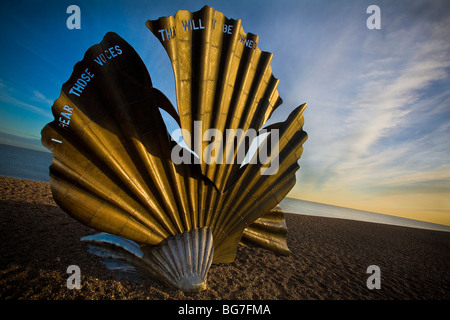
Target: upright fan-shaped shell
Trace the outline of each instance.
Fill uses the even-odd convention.
[[[54,153],[54,159],[49,171],[53,195],[58,204],[80,221],[93,227],[143,243],[155,245],[167,238],[192,228],[191,216],[178,214],[187,210],[185,186],[189,181],[198,179],[190,166],[175,167],[170,160],[170,143],[168,134],[158,108],[158,102],[164,96],[154,88],[144,65],[132,47],[114,33],[108,33],[100,44],[90,48],[82,61],[77,64],[71,77],[63,86],[61,95],[52,107],[55,119],[42,130],[42,143]]]
[[[236,138],[236,146],[224,145],[223,155],[212,155],[221,158],[213,162],[207,148],[210,143],[202,138],[207,130],[214,128],[223,134],[221,138],[225,143],[227,130],[240,130],[247,132],[250,128],[259,131],[272,113],[282,102],[277,90],[278,80],[273,76],[271,66],[272,54],[260,50],[258,44],[258,36],[243,31],[241,20],[228,19],[221,13],[210,7],[206,6],[198,12],[178,11],[174,17],[163,17],[154,21],[148,21],[147,25],[164,46],[172,62],[175,76],[177,103],[182,127],[192,134],[184,136],[188,146],[203,158],[201,162],[202,173],[212,180],[221,192],[225,191],[233,181],[240,166],[236,159],[239,147],[247,150],[244,137]],[[196,130],[196,121],[201,121],[200,134],[192,135]],[[222,159],[223,164],[218,164]]]
[[[158,108],[166,109],[191,135],[190,145],[195,147],[195,121],[202,121],[201,137],[208,127],[224,132],[228,129],[259,130],[281,101],[276,90],[278,82],[272,75],[270,65],[271,54],[259,51],[256,36],[243,33],[240,20],[230,20],[207,6],[197,13],[179,11],[176,16],[147,22],[156,35],[165,35],[163,42],[174,65],[178,107],[178,114],[164,94],[154,88],[145,66],[133,48],[115,33],[107,33],[102,42],[87,51],[83,60],[76,64],[72,75],[62,88],[61,94],[52,107],[55,119],[42,130],[42,143],[53,152],[54,158],[50,168],[51,187],[55,202],[75,218],[94,228],[134,241],[132,246],[120,238],[105,241],[118,248],[127,243],[123,252],[112,254],[110,248],[104,250],[104,255],[122,260],[141,273],[148,273],[186,291],[205,289],[206,273],[211,263],[234,261],[238,244],[256,245],[283,254],[288,254],[284,216],[274,208],[295,184],[295,175],[306,134],[302,129],[305,104],[295,109],[285,121],[265,128],[273,136],[278,133],[279,139],[266,139],[257,150],[270,150],[271,161],[277,163],[277,170],[267,174],[269,164],[257,161],[243,166],[239,163],[209,164],[207,160],[198,164],[173,162],[171,156],[175,142],[171,140]],[[105,238],[101,235],[84,239],[101,251]],[[236,158],[236,154],[226,145],[224,157]],[[238,139],[237,144],[247,150],[247,146]],[[209,147],[201,142],[201,153]],[[230,32],[224,32],[224,24]]]

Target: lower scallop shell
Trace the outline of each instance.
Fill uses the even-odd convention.
[[[201,228],[188,231],[170,238],[164,243],[156,248],[151,248],[144,255],[144,260],[148,261],[154,270],[154,273],[165,279],[167,283],[186,292],[195,292],[202,291],[206,289],[207,274],[212,262],[214,250],[212,234],[210,228]]]
[[[212,233],[208,227],[194,229],[169,238],[158,246],[140,248],[135,242],[110,234],[104,233],[83,237],[82,241],[88,243],[91,252],[103,258],[103,262],[112,270],[118,270],[127,275],[141,278],[152,277],[185,292],[197,292],[205,290],[207,286],[207,274],[212,262],[214,250]]]

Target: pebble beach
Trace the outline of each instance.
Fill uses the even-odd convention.
[[[56,205],[52,197],[49,183],[5,177],[0,178],[0,300],[243,300],[450,300],[450,233],[348,220],[286,213],[286,221],[288,228],[288,245],[291,251],[291,256],[280,256],[262,249],[240,246],[234,263],[212,265],[208,277],[208,289],[200,293],[185,293],[162,284],[155,280],[136,281],[128,279],[118,279],[116,272],[108,270],[97,256],[88,253],[86,244],[81,242],[80,237],[97,232],[77,222]],[[67,268],[72,265],[79,266],[81,273],[81,289],[71,289],[67,288]],[[381,273],[380,289],[370,289],[366,283],[371,274],[367,272],[367,267],[377,265]]]

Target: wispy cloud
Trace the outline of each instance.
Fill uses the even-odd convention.
[[[312,93],[309,116],[309,139],[305,145],[305,152],[300,162],[305,169],[299,176],[298,189],[293,191],[293,195],[305,194],[305,189],[311,188],[316,192],[322,192],[323,200],[345,190],[351,195],[365,196],[371,191],[373,196],[386,195],[386,190],[415,194],[422,188],[430,188],[438,192],[450,189],[450,132],[449,89],[450,45],[448,38],[450,27],[450,18],[413,24],[404,24],[408,17],[399,17],[392,25],[384,24],[389,30],[368,33],[362,30],[329,41],[340,43],[332,53],[338,55],[334,74],[347,73],[339,81],[339,90],[328,90],[334,83],[321,74],[314,74],[311,79],[322,88],[303,82],[298,83],[303,92]],[[361,46],[352,50],[347,49],[358,42],[354,38],[359,38]]]
[[[15,107],[21,108],[33,113],[38,114],[47,118],[51,118],[51,114],[48,109],[52,104],[53,102],[38,91],[34,91],[27,94],[22,92],[20,93],[12,86],[8,85],[4,80],[0,79],[0,102]]]
[[[52,106],[53,102],[54,102],[53,100],[48,98],[38,91],[34,90],[36,91],[33,91],[33,96],[32,98],[38,102],[43,103],[43,104],[48,106],[48,107]]]
[[[352,168],[367,156],[378,158],[380,149],[390,142],[385,138],[402,134],[406,130],[411,130],[418,123],[409,123],[411,113],[422,114],[423,123],[430,119],[420,111],[424,108],[420,102],[426,91],[433,82],[447,78],[450,64],[450,45],[445,36],[450,27],[450,20],[446,20],[432,28],[429,37],[400,69],[396,65],[381,57],[380,61],[374,61],[380,71],[390,70],[390,76],[376,74],[368,77],[363,85],[359,94],[352,105],[352,112],[346,120],[345,128],[348,133],[345,140],[349,147],[348,151],[344,156],[342,163],[336,166],[337,171],[346,167]],[[397,142],[394,146],[401,147],[406,144],[404,155],[419,144],[416,139],[410,141],[406,136],[401,143]],[[402,51],[407,52],[415,47],[415,43],[405,43]],[[442,134],[442,129],[430,127],[429,136],[435,136],[437,130]],[[397,35],[391,35],[394,39],[403,35],[403,30],[399,30]]]

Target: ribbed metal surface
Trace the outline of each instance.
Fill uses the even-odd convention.
[[[226,129],[241,129],[245,132],[249,129],[259,130],[273,112],[282,102],[277,91],[278,81],[272,74],[270,63],[272,59],[271,53],[261,51],[258,46],[258,36],[244,32],[240,20],[229,19],[211,7],[206,6],[198,12],[178,11],[174,17],[163,17],[157,20],[147,22],[148,27],[162,43],[171,59],[175,76],[177,102],[182,128],[192,133],[195,129],[195,121],[202,121],[201,135],[185,137],[188,147],[205,156],[204,151],[209,146],[209,141],[193,140],[202,138],[206,130],[214,127],[224,134],[223,141],[225,141]],[[212,180],[222,193],[230,186],[227,184],[239,168],[236,160],[230,164],[224,164],[231,157],[235,160],[237,149],[242,146],[244,140],[239,140],[235,148],[225,145],[222,164],[208,165],[208,158],[201,163],[202,173]]]
[[[157,246],[146,246],[142,249],[134,242],[118,236],[106,233],[101,233],[83,237],[82,241],[88,244],[89,252],[100,257],[108,269],[115,270],[126,276],[139,280],[149,278],[156,279],[186,292],[196,292],[206,290],[207,274],[212,262],[214,250],[212,234],[209,228],[193,229],[169,238]]]
[[[116,234],[136,241],[156,245],[166,238],[192,228],[190,207],[183,184],[188,184],[194,177],[189,166],[177,169],[170,160],[170,146],[167,131],[155,101],[158,91],[154,90],[144,64],[131,46],[114,33],[108,33],[101,44],[94,46],[88,50],[83,60],[77,64],[71,77],[63,86],[61,95],[52,107],[55,119],[42,130],[42,143],[53,152],[54,159],[50,169],[51,187],[56,202],[78,220],[97,229]],[[68,93],[87,68],[94,76],[80,96]],[[119,46],[123,53],[101,66],[93,61],[98,55],[114,46]],[[61,114],[68,114],[70,109],[70,124],[61,127]]]
[[[186,292],[196,292],[206,290],[207,274],[212,262],[214,250],[212,233],[208,227],[198,229],[194,229],[170,238],[158,247],[145,249],[144,261],[153,269],[153,274],[160,279],[165,279],[169,284]]]
[[[263,163],[242,165],[235,160],[230,164],[208,164],[205,158],[200,166],[186,163],[174,164],[170,158],[173,145],[158,108],[166,109],[193,137],[201,138],[194,134],[195,121],[202,121],[203,133],[206,129],[215,128],[225,133],[227,129],[260,129],[281,101],[276,90],[279,81],[273,77],[270,65],[271,54],[258,50],[258,36],[243,33],[240,20],[228,19],[210,7],[205,7],[198,12],[179,11],[174,17],[167,17],[146,23],[157,36],[162,34],[159,30],[175,30],[176,37],[162,41],[173,63],[177,92],[178,114],[167,98],[153,86],[145,66],[133,48],[116,34],[108,32],[101,43],[90,48],[86,53],[84,59],[75,65],[72,76],[62,87],[61,94],[52,107],[55,120],[42,129],[42,144],[53,152],[54,158],[50,168],[51,187],[55,202],[75,218],[96,229],[130,239],[144,246],[156,246],[178,235],[206,227],[210,230],[214,245],[214,262],[230,262],[234,260],[237,247],[247,227],[246,238],[252,233],[265,241],[259,241],[261,246],[279,253],[286,253],[285,237],[280,237],[279,230],[261,229],[255,221],[267,214],[281,201],[295,184],[295,174],[307,135],[302,129],[304,104],[295,109],[284,122],[266,128],[271,134],[278,130],[278,171],[274,174],[262,175]],[[268,139],[258,148],[271,150],[272,139]],[[225,159],[231,149],[225,145]],[[183,26],[193,29],[182,33]],[[224,24],[229,32],[224,32]]]
[[[241,240],[241,244],[249,246],[265,248],[282,255],[289,255],[290,251],[287,245],[286,237],[287,233],[287,228],[284,214],[281,209],[282,208],[277,207],[261,217],[244,230]]]

